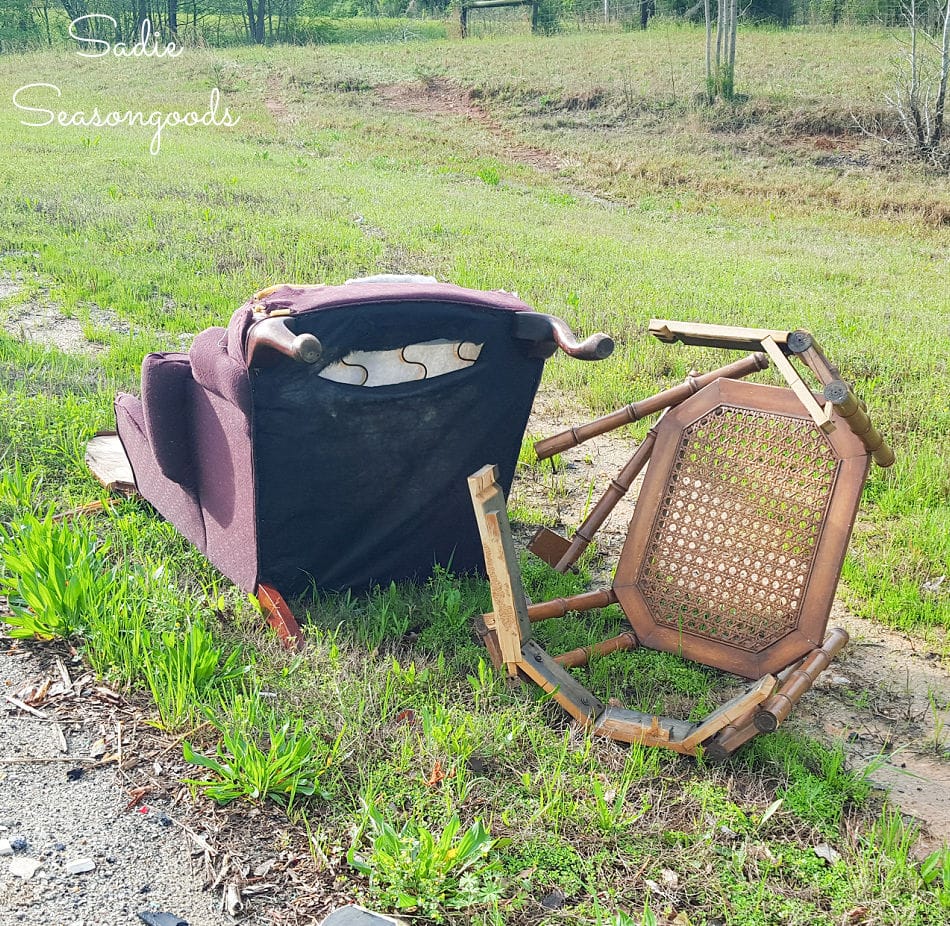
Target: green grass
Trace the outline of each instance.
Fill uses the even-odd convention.
[[[888,163],[850,131],[850,113],[879,113],[890,38],[876,31],[743,34],[738,89],[750,99],[712,111],[698,107],[701,32],[663,25],[650,33],[271,50],[188,51],[175,62],[92,63],[61,52],[0,58],[2,92],[38,80],[60,84],[63,108],[203,108],[213,85],[242,121],[232,129],[169,128],[157,157],[148,154],[149,131],[25,128],[11,106],[0,110],[0,273],[20,278],[24,290],[0,305],[0,321],[36,300],[77,316],[100,347],[95,356],[63,354],[0,335],[0,523],[17,524],[25,510],[63,509],[101,497],[82,460],[87,436],[110,423],[114,391],[136,387],[141,355],[226,318],[250,292],[277,280],[338,281],[372,271],[426,272],[465,285],[514,289],[540,309],[565,315],[580,331],[607,330],[619,343],[614,357],[601,365],[552,360],[543,387],[603,412],[723,360],[709,352],[661,345],[645,337],[650,316],[811,329],[861,392],[899,454],[893,471],[873,473],[845,574],[851,606],[881,620],[930,635],[945,652],[950,615],[946,590],[926,590],[950,569],[950,493],[946,361],[950,346],[946,180]],[[440,572],[428,583],[295,604],[308,619],[308,652],[289,655],[258,631],[259,613],[146,505],[117,501],[108,515],[67,529],[95,549],[94,573],[120,576],[111,607],[80,623],[75,633],[96,671],[129,688],[148,690],[151,672],[167,726],[191,728],[193,755],[204,756],[211,797],[283,800],[328,854],[346,852],[370,794],[382,816],[357,849],[384,833],[411,854],[428,839],[482,825],[497,844],[502,896],[445,916],[464,923],[536,922],[542,896],[557,889],[572,923],[611,923],[615,914],[687,916],[690,923],[836,923],[860,905],[879,923],[942,923],[947,884],[938,860],[922,868],[907,852],[914,830],[878,808],[860,771],[845,769],[840,753],[784,730],[755,744],[723,770],[651,750],[591,741],[567,726],[556,704],[531,689],[511,690],[489,668],[470,631],[472,616],[490,606],[485,583]],[[604,658],[582,672],[592,685],[645,710],[701,713],[728,679],[670,656],[636,653]],[[471,90],[498,126],[449,113],[394,110],[372,88],[410,82],[421,95]],[[543,626],[544,645],[567,650],[618,624],[621,615],[609,608],[581,627]],[[591,576],[560,576],[526,561],[525,586],[534,598],[583,591]],[[403,889],[393,880],[349,870],[348,891],[368,898]],[[818,135],[870,160],[852,170],[821,163]],[[526,145],[548,150],[561,166],[546,171],[524,162]],[[831,841],[843,859],[829,868],[811,847]],[[677,873],[677,887],[656,895],[666,869]],[[526,507],[518,517],[542,522],[549,515]],[[212,662],[235,677],[211,682]],[[113,331],[96,306],[120,322]]]
[[[216,684],[224,688],[219,713],[207,712],[221,737],[213,757],[197,753],[188,741],[183,744],[184,758],[190,763],[211,771],[215,778],[185,780],[222,805],[241,798],[254,802],[270,799],[290,810],[296,799],[317,795],[324,800],[330,797],[324,780],[334,774],[342,733],[333,742],[327,743],[308,730],[302,717],[284,717],[278,709],[264,704],[262,694],[255,690],[247,695],[228,690],[228,678],[219,676]],[[202,701],[200,692],[190,698],[193,704]]]

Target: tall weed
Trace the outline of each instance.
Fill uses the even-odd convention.
[[[116,573],[107,566],[105,556],[109,544],[100,541],[91,527],[83,522],[70,523],[55,521],[51,508],[41,517],[28,512],[12,524],[0,524],[0,593],[8,597],[11,614],[5,618],[11,628],[10,635],[16,638],[36,638],[46,640],[71,637],[83,631],[88,625],[90,617],[113,607],[117,583]]]

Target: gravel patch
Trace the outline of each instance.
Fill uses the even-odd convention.
[[[22,303],[6,306],[5,302],[23,291],[24,287],[21,279],[0,273],[0,309],[4,310],[0,319],[4,332],[18,340],[53,347],[68,353],[97,354],[104,347],[86,339],[80,319],[64,315],[58,307],[45,299],[30,299]],[[91,306],[89,310],[90,320],[95,326],[128,335],[131,327],[112,313],[97,306]]]
[[[215,926],[236,921],[214,910],[219,897],[201,890],[191,860],[193,843],[175,821],[175,812],[148,804],[126,809],[130,800],[120,787],[113,767],[73,771],[84,766],[78,759],[92,754],[101,735],[98,721],[65,720],[61,726],[68,751],[63,754],[56,724],[32,715],[4,700],[0,720],[0,843],[9,842],[13,854],[0,857],[0,925],[9,926],[116,926],[140,922],[137,913],[147,910],[171,912],[194,926]],[[5,694],[41,674],[42,668],[35,656],[26,651],[0,651],[0,680]],[[40,757],[58,760],[44,763],[6,761]]]

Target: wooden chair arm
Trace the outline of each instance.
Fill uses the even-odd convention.
[[[247,364],[249,368],[271,366],[282,357],[287,357],[301,363],[313,364],[321,358],[323,351],[320,341],[312,334],[295,335],[287,325],[286,317],[269,317],[256,322],[249,330],[246,347]]]
[[[549,357],[559,348],[573,358],[588,361],[605,360],[614,350],[614,340],[605,333],[596,333],[583,340],[578,339],[568,324],[561,318],[543,313],[533,312],[518,312],[516,318],[515,337],[538,343],[537,356]]]

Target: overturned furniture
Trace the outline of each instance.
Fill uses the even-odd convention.
[[[607,357],[614,344],[603,334],[577,343],[564,321],[534,311],[513,294],[470,290],[424,278],[381,277],[335,286],[280,285],[259,293],[234,314],[227,328],[210,328],[197,335],[188,353],[150,353],[142,364],[141,398],[119,394],[115,406],[118,436],[100,435],[91,443],[86,457],[103,483],[134,488],[236,584],[257,596],[282,635],[299,637],[299,629],[282,598],[312,589],[350,589],[430,574],[436,563],[461,571],[482,568],[482,554],[464,478],[490,453],[500,464],[499,482],[507,490],[512,480],[526,424],[546,359],[559,348],[580,360]],[[115,463],[127,457],[132,472],[117,476]]]
[[[844,630],[824,634],[870,459],[888,467],[895,459],[859,401],[809,333],[653,321],[650,331],[661,340],[732,349],[754,349],[756,353],[593,422],[539,442],[535,449],[542,460],[619,426],[664,412],[570,541],[545,528],[537,533],[529,548],[561,573],[575,564],[617,503],[649,461],[611,588],[535,604],[527,604],[496,469],[488,465],[470,477],[469,483],[484,546],[494,610],[480,619],[479,631],[498,667],[535,681],[594,734],[723,759],[758,733],[774,730],[849,639]],[[568,671],[599,656],[639,646],[672,653],[753,681],[744,691],[700,722],[683,721],[604,704]],[[611,639],[552,658],[532,637],[532,623],[619,604],[632,628]],[[787,381],[786,389],[741,380],[772,362]],[[825,392],[818,396],[805,386],[790,358],[796,358],[814,373]]]

